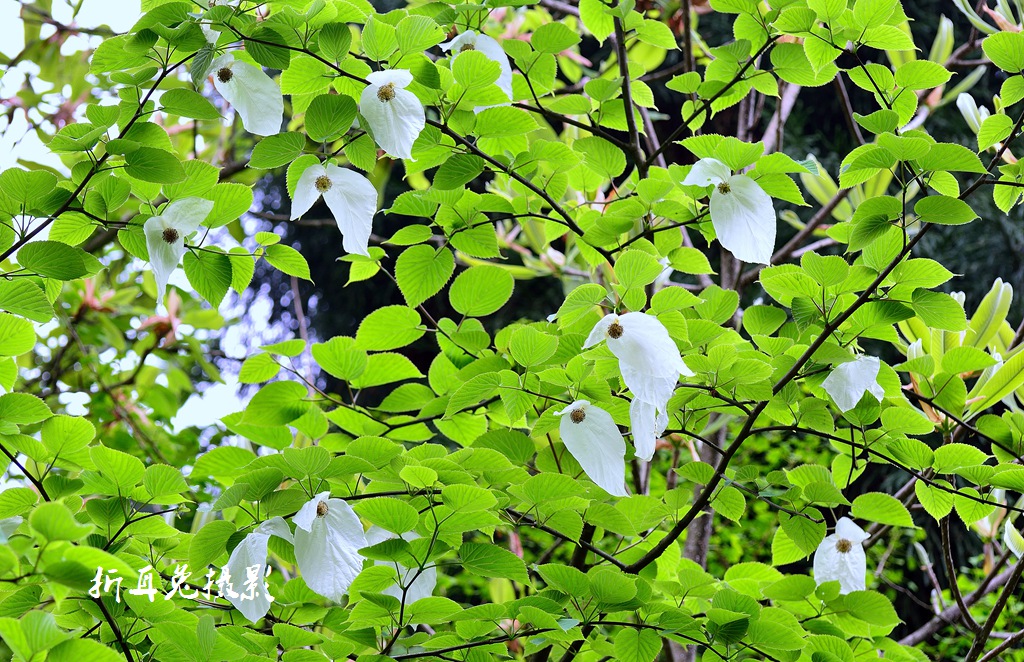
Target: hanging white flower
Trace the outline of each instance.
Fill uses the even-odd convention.
[[[650,461],[653,457],[657,445],[657,441],[667,427],[668,421],[667,412],[655,405],[635,397],[630,404],[630,415],[631,429],[636,457],[641,460]]]
[[[296,220],[309,210],[316,201],[322,196],[330,209],[343,236],[343,247],[346,252],[369,256],[368,243],[372,227],[372,220],[377,210],[378,192],[367,178],[353,171],[331,164],[324,166],[317,163],[304,170],[297,182],[292,202],[291,220]]]
[[[585,400],[577,400],[555,414],[561,416],[559,430],[563,443],[593,482],[613,496],[628,496],[625,487],[625,442],[610,414]]]
[[[216,59],[211,66],[214,79],[214,86],[224,99],[228,101],[240,116],[245,129],[254,134],[267,136],[280,133],[284,112],[283,98],[279,85],[260,68],[246,62],[236,60],[232,54],[228,53]]]
[[[398,582],[381,592],[393,596],[401,602],[403,598],[402,586],[405,586],[404,604],[410,605],[421,599],[432,596],[436,586],[437,574],[436,568],[432,564],[421,571],[418,567],[410,568],[390,561],[378,560],[374,564],[395,567],[398,575]],[[366,532],[366,541],[368,546],[376,545],[387,540],[399,537],[395,534],[380,527],[372,526]],[[419,538],[418,534],[411,532],[401,536],[408,541]]]
[[[414,79],[409,70],[395,69],[370,73],[367,77],[369,84],[362,92],[359,105],[360,112],[367,121],[377,144],[386,152],[398,158],[413,160],[411,156],[412,146],[425,126],[425,113],[423,105],[413,93],[405,89]]]
[[[231,592],[227,593],[226,599],[251,622],[255,622],[262,618],[269,611],[272,601],[265,579],[269,537],[273,534],[292,543],[293,536],[286,522],[280,517],[276,517],[262,523],[236,546],[229,558],[227,566],[231,584]],[[249,573],[258,566],[259,570],[255,577]],[[249,587],[256,587],[251,592]]]
[[[866,557],[863,544],[870,536],[849,518],[843,517],[838,520],[835,533],[825,537],[815,552],[813,562],[815,579],[818,585],[830,581],[840,581],[840,595],[866,589],[865,575],[867,570]]]
[[[14,516],[3,519],[0,519],[0,544],[6,544],[11,536],[23,522],[23,518],[20,516]]]
[[[152,270],[157,286],[157,306],[162,303],[170,276],[179,265],[186,250],[184,243],[184,238],[195,232],[213,209],[215,203],[195,196],[174,201],[168,204],[161,215],[149,218],[143,226]]]
[[[1009,519],[1005,522],[1004,529],[1004,536],[1003,540],[1006,548],[1019,558],[1024,557],[1024,538],[1018,530],[1014,527]]]
[[[488,59],[498,64],[500,68],[500,74],[495,84],[505,92],[511,103],[513,96],[513,74],[509,59],[502,47],[496,40],[486,34],[479,34],[472,30],[467,30],[449,41],[439,45],[446,52],[454,52],[453,62],[462,52],[473,50],[479,51]],[[493,106],[480,106],[473,109],[478,113]]]
[[[709,208],[712,222],[719,242],[739,260],[749,263],[769,264],[774,250],[776,238],[776,216],[771,198],[752,178],[742,174],[733,175],[727,165],[715,159],[706,158],[698,161],[692,168],[682,183],[688,186],[715,186],[710,197]]]
[[[965,92],[958,95],[956,102],[957,106],[968,125],[974,133],[978,133],[983,122],[989,115],[989,111],[983,106],[979,107],[971,95]]]
[[[884,396],[884,390],[877,382],[877,378],[880,368],[880,362],[878,358],[865,355],[836,367],[821,384],[822,388],[830,395],[842,412],[846,412],[856,407],[865,393],[871,393],[880,403]]]
[[[330,497],[330,493],[326,491],[317,495],[303,506],[293,518],[296,527],[294,544],[296,559],[304,581],[311,590],[335,602],[340,602],[354,579],[362,569],[363,558],[358,551],[367,545],[362,525],[357,515],[344,500]]]
[[[649,461],[653,456],[657,438],[667,426],[667,403],[673,394],[680,375],[694,376],[681,357],[667,330],[657,317],[638,312],[632,312],[621,315],[609,314],[597,323],[589,335],[584,346],[588,348],[606,339],[609,348],[618,359],[623,380],[635,397],[631,406],[631,424],[637,458]]]

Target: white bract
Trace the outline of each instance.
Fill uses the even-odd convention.
[[[884,396],[884,390],[877,382],[877,378],[880,368],[880,362],[878,358],[871,356],[861,356],[853,361],[841,364],[835,368],[821,384],[822,388],[830,395],[842,412],[846,412],[856,407],[865,393],[871,393],[880,403]]]
[[[621,315],[609,314],[597,323],[587,338],[584,347],[590,347],[606,339],[610,350],[618,359],[623,380],[634,396],[630,409],[632,429],[637,458],[649,461],[653,456],[657,438],[667,426],[667,403],[673,394],[680,375],[694,375],[685,364],[667,330],[657,317],[638,312],[632,312]]]
[[[293,537],[289,527],[281,517],[276,517],[262,523],[239,543],[231,553],[227,566],[231,584],[231,591],[227,592],[226,599],[250,621],[256,622],[269,611],[272,601],[265,579],[269,537],[274,535],[291,542]],[[250,570],[256,566],[260,568],[256,576],[250,576]],[[248,591],[249,586],[255,586],[255,591]]]
[[[769,264],[774,250],[776,238],[776,216],[770,196],[749,176],[741,174],[733,175],[727,165],[715,159],[706,158],[698,161],[692,168],[682,183],[688,186],[715,186],[710,197],[709,208],[712,222],[719,242],[739,260],[749,263]]]
[[[398,563],[378,559],[374,564],[395,567],[398,577],[397,583],[382,591],[385,595],[390,595],[402,602],[403,598],[402,586],[405,586],[404,604],[410,605],[423,598],[430,597],[433,593],[436,586],[437,574],[436,568],[432,565],[425,567],[421,571],[419,567],[410,568]],[[387,540],[399,537],[395,534],[380,527],[372,526],[366,532],[366,541],[368,546],[376,545]],[[408,533],[401,537],[408,541],[419,538],[417,533]]]
[[[1024,557],[1024,538],[1018,530],[1014,528],[1009,518],[1004,525],[1004,545],[1019,558]]]
[[[291,220],[296,220],[309,210],[316,201],[322,196],[330,209],[343,236],[343,247],[346,252],[368,256],[368,243],[372,227],[372,221],[377,209],[378,194],[372,183],[365,177],[353,171],[330,164],[326,166],[315,164],[304,170],[297,182],[292,202]]]
[[[284,113],[283,95],[278,84],[259,68],[251,64],[236,59],[229,53],[216,59],[211,66],[215,87],[222,97],[229,102],[239,115],[246,130],[257,135],[273,135],[280,132]]]
[[[866,589],[865,573],[867,569],[865,553],[862,542],[871,537],[849,518],[843,517],[838,520],[835,533],[825,537],[815,552],[813,562],[815,580],[818,585],[830,581],[840,581],[840,595]]]
[[[613,496],[626,496],[625,483],[625,442],[610,414],[585,400],[577,400],[555,414],[561,416],[559,430],[563,443],[593,482]]]
[[[413,80],[412,74],[406,70],[396,69],[369,73],[367,77],[369,84],[361,94],[359,105],[360,112],[367,121],[377,144],[386,152],[396,157],[412,160],[411,155],[412,146],[425,126],[425,113],[423,105],[413,93],[405,89]]]
[[[330,493],[326,491],[317,495],[297,512],[293,519],[296,526],[294,547],[297,563],[307,586],[315,592],[335,602],[340,602],[354,579],[362,569],[363,558],[358,551],[367,545],[362,525],[357,515],[344,500],[330,497]]]
[[[454,52],[453,61],[463,52],[470,50],[475,50],[480,52],[488,59],[498,64],[500,68],[500,74],[495,84],[505,92],[511,103],[513,96],[513,76],[509,58],[499,43],[489,35],[479,34],[472,30],[467,30],[449,41],[439,45],[446,52]],[[480,106],[473,109],[478,113],[493,106]]]
[[[960,93],[957,98],[956,104],[966,122],[974,133],[978,133],[983,122],[989,115],[989,111],[983,106],[979,107],[971,95],[967,93]]]
[[[162,304],[168,282],[171,275],[178,266],[186,250],[184,243],[185,237],[194,233],[213,209],[215,202],[195,197],[188,197],[169,203],[160,215],[149,218],[144,225],[144,232],[152,270],[157,286],[157,305]]]

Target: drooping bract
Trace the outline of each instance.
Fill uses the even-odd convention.
[[[563,443],[593,482],[613,496],[626,496],[625,483],[625,442],[611,416],[608,412],[583,400],[577,400],[555,414],[561,417],[559,429]]]
[[[213,209],[215,202],[197,197],[190,197],[170,202],[159,216],[154,216],[148,219],[143,226],[151,266],[157,287],[157,306],[162,304],[170,276],[178,266],[186,250],[184,242],[185,238],[195,232]]]
[[[369,256],[368,243],[372,228],[373,217],[377,210],[378,193],[372,183],[365,177],[353,171],[331,164],[324,166],[316,163],[303,171],[297,182],[292,202],[291,220],[296,220],[309,210],[322,195],[332,213],[343,237],[343,247],[346,252]]]
[[[295,555],[302,577],[311,590],[335,602],[340,602],[354,579],[362,569],[363,558],[358,551],[367,545],[364,531],[358,516],[344,500],[330,497],[330,493],[325,491],[317,495],[300,509],[293,518],[296,528],[294,536]]]
[[[369,73],[367,77],[369,84],[361,93],[359,105],[360,112],[367,121],[377,144],[386,152],[395,157],[412,160],[411,152],[413,144],[425,126],[425,111],[422,104],[414,94],[405,89],[414,79],[408,70],[396,69]]]
[[[835,533],[825,537],[815,552],[813,562],[815,580],[819,585],[829,581],[840,581],[840,593],[845,594],[866,589],[865,575],[867,570],[866,557],[863,544],[870,536],[849,518],[843,517],[837,521]]]

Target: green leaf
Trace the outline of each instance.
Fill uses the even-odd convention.
[[[916,315],[929,326],[938,329],[949,331],[964,331],[967,327],[966,317],[962,306],[948,294],[921,289],[916,289],[912,298],[912,306]]]
[[[268,384],[262,387],[253,397],[245,408],[241,423],[246,425],[265,426],[287,425],[307,412],[310,404],[304,401],[308,396],[307,388],[300,383],[289,381],[282,381]]]
[[[926,170],[933,171],[956,171],[983,174],[988,172],[976,154],[969,149],[961,145],[944,143],[938,143],[933,145],[927,154],[918,160],[919,165]]]
[[[86,275],[89,271],[84,258],[85,252],[81,249],[55,241],[37,241],[24,245],[18,252],[17,257],[20,265],[33,272],[45,277],[68,281],[76,279]]]
[[[939,520],[949,515],[952,510],[954,501],[953,495],[948,492],[927,484],[922,481],[917,481],[915,484],[915,493],[922,506],[934,519]],[[945,484],[943,480],[938,482]]]
[[[987,57],[998,67],[1004,71],[1014,74],[1024,71],[1024,34],[1006,31],[989,35],[982,43],[982,47]]]
[[[351,127],[356,115],[357,109],[355,101],[346,95],[332,94],[326,94],[315,97],[306,109],[305,118],[305,127],[310,138],[315,141],[327,141],[332,140],[346,133]]]
[[[17,278],[8,280],[0,280],[0,308],[14,314],[22,316],[36,322],[45,323],[53,317],[53,309],[42,290],[28,279]]]
[[[524,110],[507,106],[489,107],[477,114],[474,132],[481,137],[492,138],[514,136],[524,136],[538,129],[539,125],[532,115]]]
[[[27,393],[8,393],[0,397],[0,422],[4,422],[22,425],[37,423],[50,418],[52,414],[48,406],[37,396]]]
[[[895,73],[895,81],[898,86],[916,90],[922,90],[934,88],[945,84],[953,75],[941,65],[928,60],[911,60],[900,66]]]
[[[90,455],[100,474],[110,480],[118,489],[119,493],[127,494],[143,479],[145,468],[141,460],[131,455],[115,449],[100,445],[90,448]]]
[[[891,627],[898,625],[901,621],[891,603],[885,596],[873,591],[855,591],[844,596],[844,604],[852,616],[876,626]]]
[[[204,223],[208,228],[216,228],[234,221],[250,209],[253,203],[253,193],[250,187],[241,183],[226,182],[217,184],[208,193],[203,196],[214,201],[214,206]]]
[[[23,515],[29,508],[35,504],[38,499],[37,495],[32,489],[23,487],[12,487],[0,492],[0,519],[4,519],[17,515]]]
[[[359,377],[352,380],[353,388],[368,388],[410,379],[416,379],[424,377],[417,367],[405,356],[395,353],[383,353],[372,355],[368,357],[365,369]]]
[[[232,281],[232,266],[231,261],[226,254],[208,249],[201,251],[190,251],[185,254],[183,262],[186,276],[195,290],[215,308],[219,306],[231,285]]]
[[[322,27],[318,33],[317,38],[322,54],[338,63],[348,55],[349,48],[352,40],[351,29],[346,23],[330,23]]]
[[[400,534],[414,530],[419,520],[419,514],[416,509],[402,500],[391,497],[380,497],[359,502],[355,507],[356,512],[364,519],[375,525],[394,533]]]
[[[408,305],[414,308],[441,290],[451,277],[455,266],[453,253],[446,249],[436,249],[432,246],[418,244],[403,251],[396,261],[395,276],[399,287]]]
[[[854,4],[853,17],[858,28],[865,29],[874,28],[883,25],[888,18],[894,11],[894,5],[886,0],[856,0]]]
[[[165,91],[160,97],[161,109],[166,113],[178,115],[184,117],[203,120],[221,119],[221,115],[209,100],[194,91],[182,88]]]
[[[297,251],[289,246],[281,244],[275,244],[266,247],[264,256],[269,263],[283,273],[309,281],[311,279],[309,267],[305,258]]]
[[[226,553],[226,545],[231,535],[235,533],[236,527],[232,522],[221,520],[214,520],[205,524],[193,537],[189,547],[189,566],[198,572],[217,560],[221,555]]]
[[[147,467],[142,481],[143,485],[152,497],[158,497],[170,495],[176,495],[188,491],[189,487],[178,468],[167,465],[159,464]]]
[[[662,649],[662,640],[656,631],[645,629],[639,629],[623,628],[615,636],[614,641],[615,659],[624,662],[653,662]]]
[[[0,313],[0,356],[18,356],[29,351],[36,345],[36,334],[33,326],[29,321],[7,313]]]
[[[932,195],[923,198],[916,203],[915,212],[924,222],[946,225],[958,225],[968,223],[979,217],[967,203],[954,197]]]
[[[523,560],[511,552],[491,544],[475,543],[464,543],[459,550],[459,554],[463,567],[473,573],[486,577],[509,579],[524,585],[529,585],[529,580]]]
[[[469,268],[458,276],[452,284],[449,295],[453,308],[464,315],[471,317],[479,317],[489,315],[499,310],[511,297],[514,286],[514,280],[510,272],[497,266],[483,265]]]
[[[72,541],[79,540],[85,536],[92,530],[92,526],[80,524],[76,521],[68,507],[59,502],[46,502],[39,505],[34,509],[29,517],[29,522],[33,529],[50,541],[70,540]]]
[[[1004,114],[996,114],[990,116],[983,121],[977,136],[979,152],[984,151],[990,147],[1005,140],[1012,133],[1013,122],[1012,118]]]
[[[854,499],[851,510],[851,516],[878,523],[902,527],[915,527],[909,512],[901,502],[888,494],[874,492],[861,495]]]
[[[291,58],[292,52],[288,49],[281,46],[288,46],[288,41],[278,32],[265,25],[261,25],[250,34],[251,39],[245,42],[245,51],[258,63],[269,68],[284,70],[288,68]]]
[[[399,51],[405,54],[420,53],[442,42],[446,35],[435,20],[426,16],[409,15],[398,22],[395,32]]]
[[[466,154],[455,154],[446,161],[438,170],[434,177],[433,183],[436,188],[443,190],[450,190],[459,188],[477,178],[484,170],[484,160],[476,155]]]
[[[540,52],[556,54],[572,47],[581,41],[580,36],[561,22],[542,23],[533,33],[530,42],[534,49]]]
[[[408,345],[420,338],[425,333],[420,315],[416,310],[405,306],[395,305],[377,309],[366,316],[360,324],[356,336],[356,346],[362,349],[374,351],[397,349]]]
[[[531,367],[545,363],[558,349],[558,338],[554,336],[541,332],[531,327],[522,327],[515,330],[510,338],[509,350],[516,362],[525,367]]]
[[[459,54],[452,62],[451,68],[455,81],[466,90],[471,90],[475,88],[483,88],[496,82],[500,75],[500,65],[488,58],[480,51],[471,50]]]
[[[306,141],[305,135],[298,132],[288,132],[269,136],[261,140],[253,150],[248,166],[255,169],[271,169],[288,164],[302,154]]]
[[[181,163],[176,156],[169,152],[158,148],[141,146],[125,156],[126,163],[125,172],[129,175],[142,181],[163,184],[172,184],[186,179],[186,173]]]

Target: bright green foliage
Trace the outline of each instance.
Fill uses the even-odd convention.
[[[67,170],[13,167],[0,174],[0,437],[9,487],[0,493],[0,637],[16,660],[408,660],[569,659],[650,662],[692,645],[702,660],[924,660],[930,635],[960,618],[961,587],[1017,561],[1010,550],[994,568],[1001,520],[1019,529],[1024,491],[1024,346],[1008,315],[1013,292],[999,279],[980,303],[943,290],[955,274],[917,249],[926,234],[986,232],[975,201],[988,194],[1009,215],[1024,192],[1024,172],[1013,153],[1024,117],[1024,34],[997,30],[971,47],[1008,77],[991,116],[976,116],[977,144],[946,143],[930,131],[930,115],[974,83],[954,77],[952,28],[943,24],[926,60],[901,4],[888,0],[711,1],[710,9],[731,19],[733,40],[713,45],[660,5],[581,0],[577,3],[412,4],[381,14],[369,3],[330,0],[206,3],[143,0],[143,16],[127,34],[102,36],[86,62],[70,58],[62,75],[40,45],[28,54],[87,104],[46,140]],[[220,382],[221,302],[248,289],[258,266],[308,282],[313,272],[299,247],[241,221],[251,211],[273,220],[301,195],[302,175],[321,165],[347,168],[381,192],[385,215],[413,219],[388,237],[372,236],[365,256],[336,250],[351,282],[395,283],[402,298],[359,319],[346,336],[285,339],[238,358],[237,381],[252,386],[244,404],[201,431],[175,419],[200,382]],[[126,594],[149,566],[165,588],[186,562],[192,591],[275,516],[294,534],[296,513],[322,491],[347,502],[364,528],[385,534],[358,551],[356,576],[338,603],[313,592],[299,566],[299,536],[267,535],[273,604],[255,624],[219,595],[166,599]],[[668,419],[651,464],[636,459],[630,376],[612,343],[586,341],[602,316],[644,311],[664,328],[688,369],[661,412]],[[990,555],[962,580],[943,574],[947,613],[932,627],[895,610],[889,564],[925,551],[917,541],[939,525],[945,566],[959,573],[974,559],[948,557],[950,529],[978,531]],[[834,169],[778,151],[794,93],[825,85],[858,91],[847,119],[859,142]],[[579,399],[604,411],[624,435],[628,497],[612,497],[588,477],[564,441],[563,409]],[[400,69],[427,119],[402,165],[382,152],[360,97],[375,73]],[[743,265],[720,246],[724,197],[739,180],[765,195],[780,222],[771,265]],[[287,99],[282,131],[259,137],[244,131],[211,63],[227,51],[239,66],[262,68]],[[173,286],[157,312],[147,223],[188,197],[213,203],[201,229],[183,237],[185,287]],[[810,567],[814,554],[841,549],[835,521],[843,515],[865,528],[866,568],[851,587]],[[1004,584],[984,581],[957,654],[975,662],[985,651],[1005,604],[981,598]],[[866,354],[880,359],[876,376],[843,408],[830,378]],[[561,303],[549,319],[527,319],[518,308],[533,278],[562,285]],[[482,46],[445,50],[442,43],[469,30],[496,39],[513,73]],[[714,162],[737,176],[703,186],[682,184],[696,161]],[[763,105],[777,118],[763,136],[743,118],[735,136],[713,134]],[[99,568],[119,571],[123,601],[89,592]],[[253,195],[266,175],[280,177],[288,201]],[[437,573],[433,595],[412,601],[414,577]],[[676,95],[682,115],[663,119],[655,102]],[[64,394],[87,394],[87,414],[73,416]],[[708,549],[707,526],[735,549]],[[883,469],[900,477],[879,487],[870,477]],[[49,1],[28,6],[47,16]],[[384,88],[369,103],[389,103]]]

